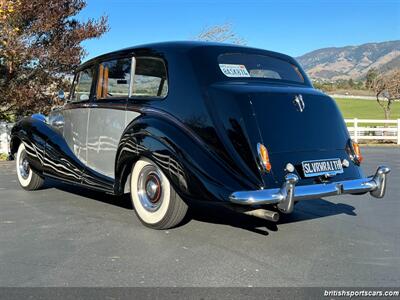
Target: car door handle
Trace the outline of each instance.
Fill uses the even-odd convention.
[[[82,104],[82,107],[85,108],[93,108],[98,107],[98,104],[94,103],[86,103]]]

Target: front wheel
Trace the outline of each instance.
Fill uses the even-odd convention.
[[[31,169],[27,157],[26,149],[24,143],[21,142],[19,146],[16,158],[16,162],[17,176],[20,184],[22,188],[29,191],[36,190],[40,189],[43,185],[44,179],[36,173]]]
[[[168,179],[162,171],[152,162],[146,159],[141,159],[133,166],[131,176],[131,199],[136,213],[141,222],[146,226],[155,229],[166,229],[171,228],[179,224],[183,219],[187,213],[188,207],[184,201],[179,196],[171,185]]]

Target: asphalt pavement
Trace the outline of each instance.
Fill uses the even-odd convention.
[[[151,230],[143,226],[135,215],[127,198],[119,198],[47,180],[45,189],[29,193],[19,187],[13,162],[0,162],[0,286],[36,287],[59,286],[91,287],[98,286],[139,286],[143,287],[166,286],[246,286],[336,286],[375,287],[400,286],[400,147],[369,147],[363,149],[365,159],[364,168],[366,174],[373,174],[378,164],[385,164],[393,168],[389,178],[387,194],[384,199],[375,199],[368,195],[358,196],[343,196],[302,202],[296,205],[294,214],[283,218],[276,224],[238,214],[225,209],[206,206],[194,208],[191,219],[178,228],[164,231]]]

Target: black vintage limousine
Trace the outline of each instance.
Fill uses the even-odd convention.
[[[278,221],[280,213],[291,213],[297,201],[344,194],[361,194],[369,192],[378,199],[384,196],[389,167],[379,167],[373,176],[365,177],[361,169],[362,157],[359,146],[351,140],[340,112],[332,99],[314,88],[299,64],[289,56],[259,49],[232,45],[196,42],[166,42],[135,47],[100,56],[85,63],[77,70],[71,92],[63,107],[52,111],[48,116],[34,115],[18,122],[13,129],[11,150],[15,157],[18,177],[21,186],[27,190],[40,189],[46,176],[116,195],[130,193],[135,212],[144,225],[158,229],[166,229],[177,225],[182,221],[192,201],[218,202],[243,213],[272,221]]]

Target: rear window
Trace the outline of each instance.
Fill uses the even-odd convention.
[[[218,61],[221,72],[227,77],[234,78],[259,78],[294,82],[299,83],[304,83],[304,79],[298,67],[285,60],[269,56],[264,55],[240,53],[230,53],[228,54],[222,54],[218,57]]]

